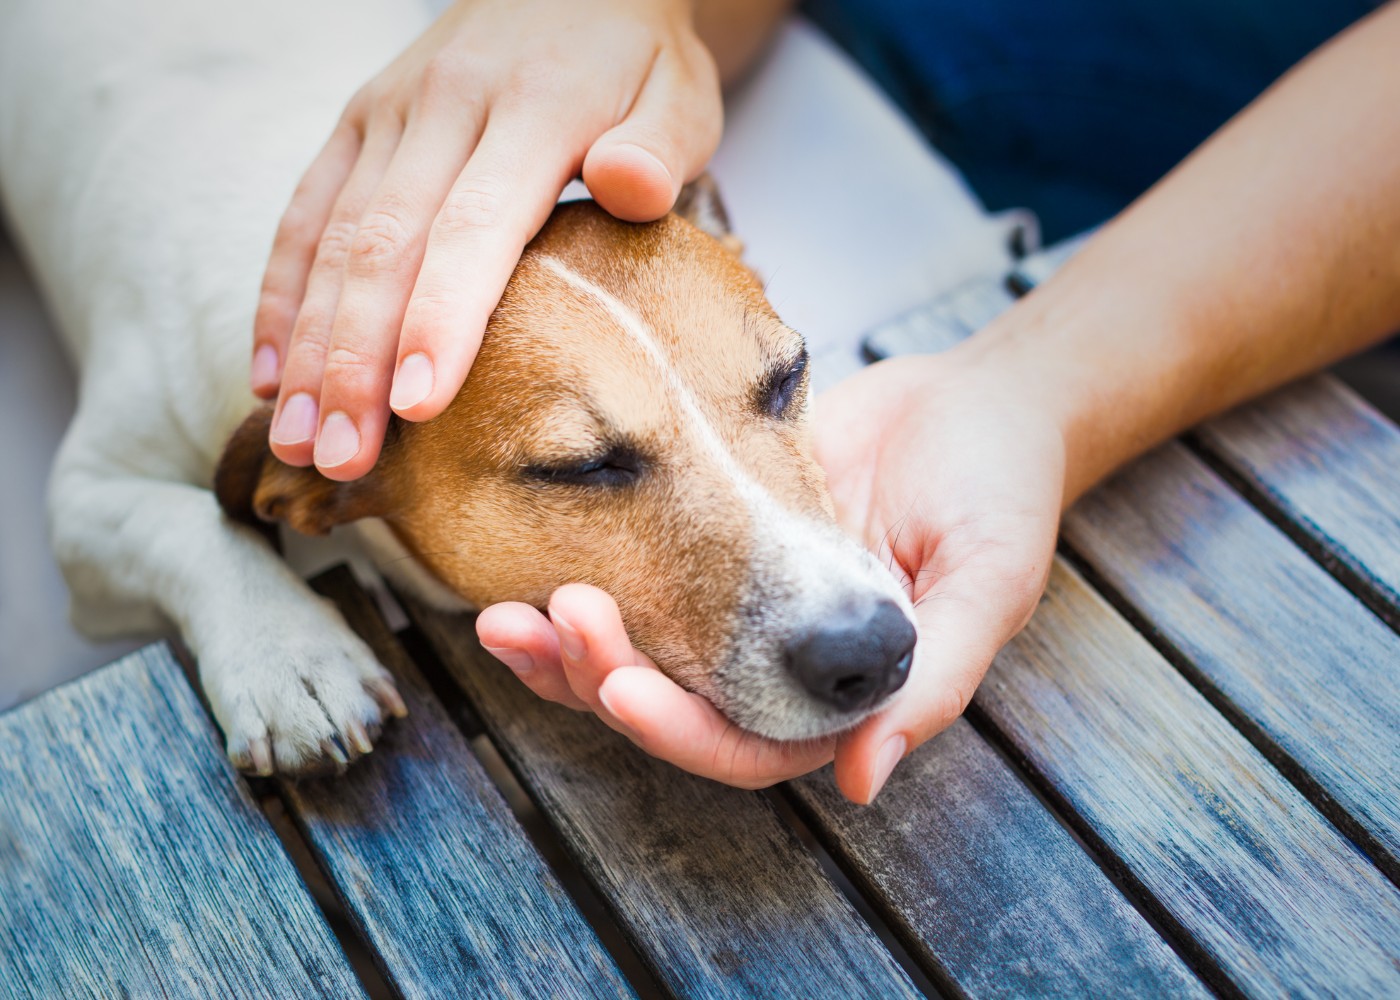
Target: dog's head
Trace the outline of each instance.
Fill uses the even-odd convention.
[[[395,421],[376,469],[358,482],[341,483],[277,462],[266,448],[269,411],[260,410],[235,434],[220,466],[216,487],[226,510],[315,534],[358,518],[379,517],[429,574],[476,608],[509,599],[544,607],[554,589],[568,582],[589,582],[614,595],[633,641],[681,685],[707,698],[744,729],[777,739],[809,738],[848,728],[886,700],[907,675],[915,637],[908,600],[883,566],[836,527],[821,471],[811,457],[807,428],[807,358],[802,338],[783,324],[719,227],[724,217],[710,187],[689,190],[681,214],[643,226],[616,221],[590,202],[563,204],[528,246],[495,313],[467,382],[447,412],[425,423]]]

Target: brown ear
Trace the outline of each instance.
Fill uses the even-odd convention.
[[[714,238],[736,256],[742,255],[743,243],[732,232],[728,215],[713,178],[706,172],[683,186],[672,211]]]
[[[271,454],[268,439],[273,410],[269,405],[259,407],[236,429],[226,445],[215,472],[214,489],[219,504],[231,519],[257,527],[281,521],[302,534],[325,535],[333,526],[380,514],[382,510],[372,476],[343,484],[320,475],[314,467],[300,468],[284,464]]]

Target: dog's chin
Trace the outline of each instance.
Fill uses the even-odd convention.
[[[887,707],[898,694],[894,692],[869,707],[853,711],[839,711],[793,691],[787,698],[775,699],[769,694],[753,699],[713,692],[697,692],[708,698],[737,727],[755,735],[778,742],[807,742],[824,740],[847,733]]]

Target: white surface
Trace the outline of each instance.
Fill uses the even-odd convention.
[[[936,155],[867,80],[815,30],[796,22],[784,32],[766,64],[731,105],[726,136],[713,168],[736,230],[746,243],[746,259],[768,283],[769,295],[784,319],[808,337],[819,375],[827,379],[855,366],[858,339],[879,323],[977,274],[1002,272],[1008,263],[1007,237],[1016,219],[987,217],[952,169]],[[0,487],[0,709],[112,659],[129,645],[88,646],[66,623],[66,593],[45,539],[42,500],[49,464],[73,405],[73,378],[29,284],[7,246],[0,250],[0,419],[7,430]],[[305,573],[341,558],[340,549],[319,542],[299,547],[294,564]]]
[[[1008,237],[1017,224],[1034,223],[1026,212],[989,217],[952,166],[935,151],[855,65],[816,29],[799,20],[786,27],[762,69],[728,106],[725,139],[711,167],[736,232],[745,243],[745,259],[767,283],[768,297],[785,321],[806,336],[812,356],[834,373],[856,365],[859,339],[877,325],[970,278],[1008,270]]]

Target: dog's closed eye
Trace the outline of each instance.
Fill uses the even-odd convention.
[[[594,487],[625,487],[637,481],[645,470],[644,460],[636,450],[625,446],[614,446],[599,454],[575,460],[557,461],[526,466],[523,473],[526,478],[542,483]]]
[[[798,398],[804,386],[808,360],[808,352],[803,348],[797,356],[772,368],[759,386],[758,403],[761,411],[774,418],[783,418],[790,415],[794,400]]]

